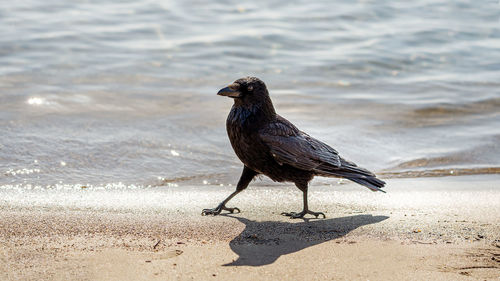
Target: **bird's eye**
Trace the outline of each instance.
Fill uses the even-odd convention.
[[[249,92],[253,91],[253,86],[248,86],[247,89]]]

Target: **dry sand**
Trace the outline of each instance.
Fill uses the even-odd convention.
[[[338,186],[315,186],[311,189],[310,200],[311,209],[326,212],[327,219],[294,220],[278,215],[282,211],[300,210],[300,193],[289,185],[252,187],[228,205],[241,207],[243,213],[224,216],[200,217],[201,208],[214,206],[229,193],[234,187],[205,186],[201,187],[160,187],[145,189],[61,191],[47,190],[0,190],[0,280],[305,280],[500,280],[500,175],[388,180],[387,194],[366,192],[363,188],[350,184]]]

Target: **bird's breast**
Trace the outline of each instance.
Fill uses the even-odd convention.
[[[233,107],[227,119],[226,126],[229,139],[234,150],[239,159],[246,165],[250,167],[254,165],[251,164],[258,162],[267,157],[268,149],[262,142],[258,136],[258,133],[261,126],[261,121],[255,111],[245,108]]]
[[[259,115],[257,110],[253,108],[237,107],[233,107],[228,116],[226,123],[228,134],[233,133],[239,133],[234,136],[237,137],[242,135],[250,135],[258,132],[260,124]]]

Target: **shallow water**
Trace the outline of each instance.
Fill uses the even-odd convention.
[[[500,38],[498,3],[491,1],[421,1],[405,2],[369,1],[318,1],[218,1],[209,5],[192,1],[55,1],[31,0],[0,4],[0,184],[3,188],[34,186],[100,186],[104,187],[191,184],[234,184],[242,166],[232,151],[225,132],[225,119],[231,105],[231,100],[215,96],[216,91],[241,76],[254,75],[266,81],[278,112],[312,135],[330,144],[347,158],[374,171],[403,176],[447,175],[461,169],[478,173],[497,172],[500,162]]]

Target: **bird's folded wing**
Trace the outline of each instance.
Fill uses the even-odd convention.
[[[297,129],[295,126],[283,118],[281,118],[276,121],[268,125],[259,131],[259,135],[262,141],[268,146],[273,157],[281,165],[286,164],[301,169],[310,171],[315,169],[319,166],[323,166],[327,165],[333,168],[340,167],[341,163],[337,151],[324,143],[313,138]]]

